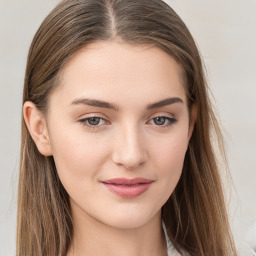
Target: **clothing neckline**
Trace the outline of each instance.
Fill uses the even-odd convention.
[[[181,256],[174,247],[170,240],[169,239],[167,234],[166,227],[163,221],[162,220],[162,225],[164,232],[166,240],[167,248],[167,255],[170,256]]]

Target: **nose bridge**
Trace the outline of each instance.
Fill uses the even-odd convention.
[[[113,152],[113,160],[116,164],[125,166],[127,169],[131,169],[136,167],[142,164],[146,161],[147,155],[146,149],[145,149],[144,145],[143,136],[137,124],[130,124],[128,125],[124,125],[118,129],[117,133],[115,137],[115,146]]]

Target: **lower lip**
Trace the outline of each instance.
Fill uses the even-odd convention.
[[[150,183],[146,183],[136,184],[130,186],[126,185],[113,184],[103,183],[103,185],[113,193],[118,195],[124,198],[132,198],[140,195],[145,192],[149,188],[152,183],[151,181]]]

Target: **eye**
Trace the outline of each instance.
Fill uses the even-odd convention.
[[[152,122],[152,120],[154,124],[161,127],[168,127],[172,125],[178,121],[174,118],[172,118],[164,116],[158,116],[150,120],[151,124]]]
[[[94,116],[92,117],[90,117],[79,120],[79,122],[83,125],[93,129],[94,128],[98,128],[105,124],[106,120],[100,117]]]

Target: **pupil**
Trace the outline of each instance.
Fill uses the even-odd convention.
[[[158,125],[163,125],[165,122],[165,117],[157,117],[155,118],[154,119],[155,123]]]
[[[100,121],[100,118],[98,117],[93,117],[88,119],[88,123],[91,125],[98,125]]]

